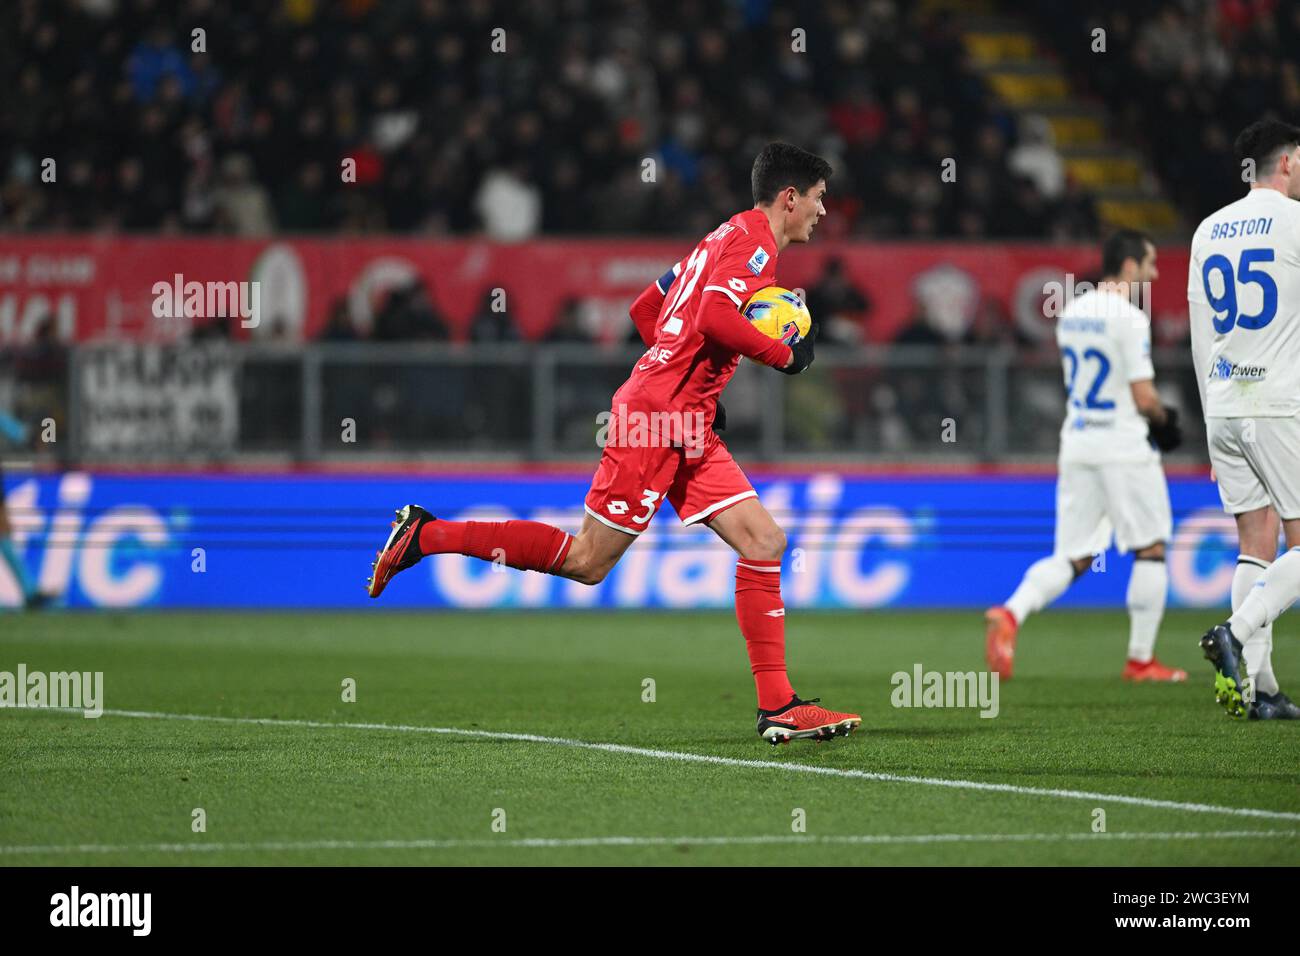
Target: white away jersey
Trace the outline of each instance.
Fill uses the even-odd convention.
[[[1111,291],[1093,290],[1076,297],[1063,311],[1057,322],[1056,335],[1062,358],[1068,406],[1061,432],[1060,462],[1145,462],[1158,459],[1158,453],[1148,441],[1148,422],[1136,409],[1129,383],[1155,377],[1150,355],[1150,322],[1148,316],[1124,296]]]
[[[1193,236],[1189,268],[1188,295],[1192,350],[1206,418],[1289,417],[1300,412],[1300,204],[1273,189],[1258,188],[1203,220]]]

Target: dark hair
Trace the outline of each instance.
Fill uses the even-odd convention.
[[[1235,139],[1234,148],[1239,165],[1247,159],[1254,160],[1256,177],[1270,175],[1272,165],[1276,162],[1278,151],[1284,147],[1294,147],[1300,144],[1300,127],[1270,118],[1264,118],[1250,124]]]
[[[793,185],[801,195],[821,180],[828,179],[832,171],[830,163],[822,158],[793,145],[780,142],[773,142],[764,147],[757,156],[752,167],[751,182],[755,205],[771,204],[781,190]]]
[[[1126,259],[1132,259],[1140,265],[1147,253],[1146,248],[1148,244],[1155,246],[1149,236],[1139,231],[1131,229],[1120,229],[1106,239],[1102,247],[1102,273],[1104,277],[1118,276]]]

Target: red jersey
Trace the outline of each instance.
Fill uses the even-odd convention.
[[[775,283],[777,245],[765,213],[753,208],[736,215],[703,238],[691,254],[672,268],[675,278],[666,292],[653,327],[653,343],[613,398],[614,408],[705,413],[711,423],[718,397],[733,375],[742,353],[771,366],[783,366],[789,359],[789,348],[777,340],[769,339],[751,326],[740,311],[754,293]],[[652,285],[633,308],[633,317],[646,298],[665,291]]]

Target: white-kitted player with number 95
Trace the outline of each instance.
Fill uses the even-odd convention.
[[[1193,356],[1206,420],[1209,455],[1224,509],[1236,518],[1240,553],[1232,588],[1232,617],[1204,634],[1200,646],[1215,668],[1216,698],[1232,718],[1298,719],[1300,709],[1281,692],[1271,666],[1272,622],[1300,596],[1300,202],[1300,128],[1271,119],[1251,123],[1237,138],[1236,151],[1249,192],[1205,219],[1193,235],[1188,280],[1188,296]],[[1273,511],[1282,519],[1289,550],[1277,561],[1277,526]]]
[[[1114,540],[1120,552],[1135,552],[1126,598],[1130,621],[1128,659],[1122,675],[1125,680],[1171,682],[1186,681],[1187,672],[1161,664],[1154,656],[1154,646],[1165,608],[1168,582],[1164,550],[1171,533],[1171,508],[1159,451],[1174,449],[1182,440],[1175,410],[1162,405],[1155,387],[1150,351],[1150,318],[1137,302],[1150,300],[1140,293],[1158,278],[1155,247],[1147,236],[1134,230],[1119,230],[1103,243],[1102,281],[1067,304],[1058,318],[1056,331],[1063,364],[1068,407],[1061,431],[1054,553],[1032,564],[1007,602],[986,611],[986,654],[989,667],[1004,679],[1011,677],[1017,632],[1027,617],[1058,598]]]

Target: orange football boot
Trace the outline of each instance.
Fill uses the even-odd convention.
[[[1009,680],[1012,676],[1016,639],[1019,626],[1013,614],[1005,606],[997,606],[988,609],[985,613],[986,629],[986,659],[990,670],[998,674],[1001,680]]]
[[[1147,662],[1140,662],[1133,659],[1128,659],[1122,674],[1123,680],[1128,681],[1182,682],[1186,681],[1188,676],[1186,670],[1167,667],[1154,658]]]

